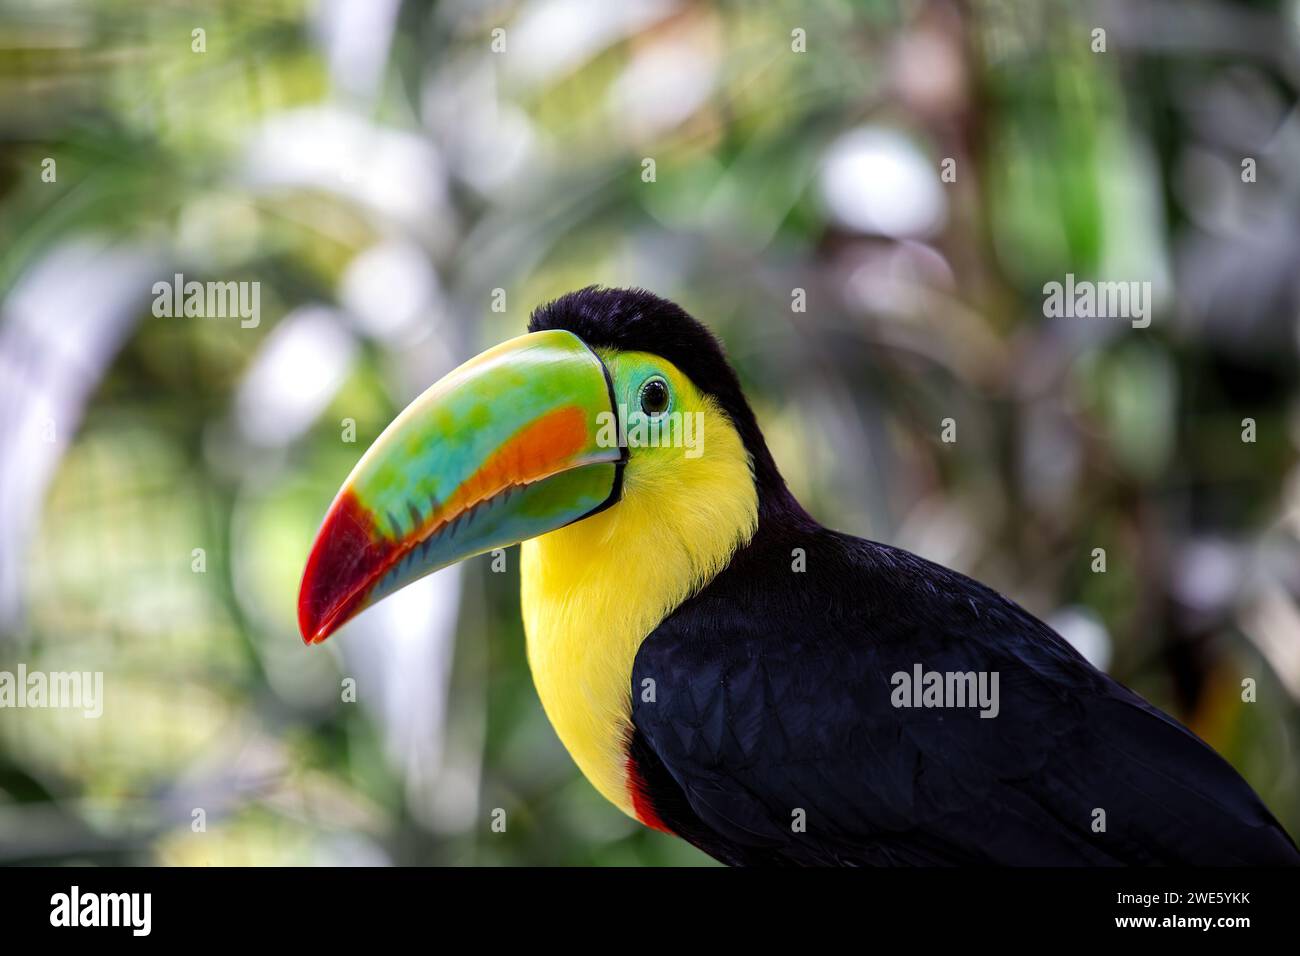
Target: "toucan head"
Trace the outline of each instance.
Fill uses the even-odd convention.
[[[308,556],[299,597],[299,623],[304,642],[319,643],[361,610],[428,573],[471,556],[549,534],[577,523],[657,514],[669,547],[697,535],[725,533],[738,541],[752,533],[764,504],[788,497],[736,377],[713,334],[677,306],[646,291],[588,288],[565,296],[534,311],[526,334],[495,346],[446,375],[404,409],[359,460],[330,507]]]

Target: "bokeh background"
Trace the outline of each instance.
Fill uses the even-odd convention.
[[[300,644],[293,609],[307,547],[330,499],[360,453],[409,399],[479,349],[521,332],[534,305],[584,284],[641,285],[679,301],[724,337],[790,485],[826,524],[911,549],[990,583],[1049,621],[1101,666],[1195,728],[1245,775],[1294,834],[1300,830],[1300,336],[1300,2],[1285,0],[724,3],[648,0],[181,2],[177,0],[2,0],[0,11],[0,669],[103,670],[106,700],[100,720],[61,710],[0,710],[0,862],[212,864],[707,864],[690,846],[633,825],[583,781],[546,722],[529,680],[518,611],[516,550],[498,574],[485,556],[433,576],[366,613],[321,649]],[[1044,318],[1042,285],[1065,277],[1152,282],[1153,323]],[[261,321],[153,316],[151,287],[179,272],[188,280],[260,282]],[[957,442],[940,441],[942,419],[956,421]],[[1257,701],[1242,703],[1242,679],[1256,680]]]

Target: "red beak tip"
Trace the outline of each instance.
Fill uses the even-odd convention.
[[[313,630],[305,627],[301,629],[302,642],[307,646],[313,646],[323,643],[329,636],[331,632],[330,629],[323,627]]]
[[[395,544],[377,539],[371,514],[361,505],[352,491],[345,489],[331,506],[311,547],[301,581],[298,602],[298,625],[304,644],[309,646],[321,644],[362,607],[365,589]]]
[[[326,639],[333,630],[328,621],[322,622],[320,615],[304,603],[300,603],[298,618],[299,630],[304,644],[310,646],[321,643]]]

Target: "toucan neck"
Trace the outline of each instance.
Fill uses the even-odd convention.
[[[773,457],[755,417],[747,402],[742,397],[732,402],[727,412],[748,453],[757,497],[759,525],[766,528],[789,527],[811,530],[819,526],[790,490]]]
[[[627,735],[630,725],[632,665],[640,644],[669,614],[714,579],[751,540],[761,520],[755,462],[736,429],[711,406],[706,412],[707,439],[698,458],[655,464],[654,460],[632,461],[625,471],[622,500],[598,514],[524,543],[522,551],[521,598],[531,668],[542,702],[556,731],[581,768],[603,794],[629,813],[633,812],[625,777]],[[779,475],[767,454],[761,475]]]

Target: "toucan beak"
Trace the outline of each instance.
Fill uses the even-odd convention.
[[[626,452],[618,443],[612,384],[603,362],[576,335],[560,329],[523,335],[488,350],[445,376],[409,405],[367,450],[339,491],[318,532],[306,564],[299,595],[299,625],[305,643],[319,643],[361,610],[421,577],[464,558],[532,538],[593,514],[618,501]]]

